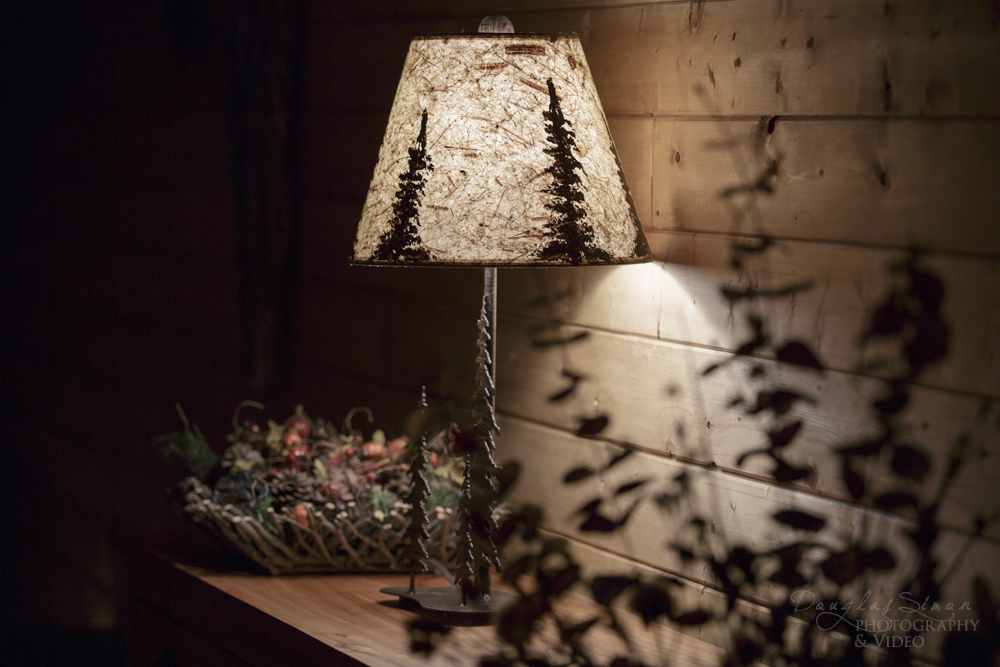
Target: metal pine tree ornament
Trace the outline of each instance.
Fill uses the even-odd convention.
[[[499,432],[494,413],[494,394],[491,323],[487,300],[484,298],[479,323],[477,367],[477,389],[473,397],[474,424],[465,438],[464,452],[466,468],[460,501],[460,525],[458,534],[459,552],[459,568],[456,578],[463,590],[463,598],[467,598],[470,591],[475,599],[488,599],[491,592],[491,569],[501,567],[493,537],[497,529],[494,513],[497,494],[497,468],[494,458],[494,434]]]
[[[427,571],[425,560],[429,557],[426,547],[428,539],[426,504],[430,491],[424,472],[428,463],[426,449],[427,445],[425,423],[427,404],[425,387],[420,398],[420,434],[411,444],[407,462],[409,466],[410,490],[405,499],[409,507],[406,513],[409,522],[401,541],[404,545],[400,558],[400,567],[408,569],[410,573],[409,592],[415,592],[415,573]]]
[[[493,458],[493,434],[498,431],[493,414],[493,392],[488,311],[485,298],[480,322],[478,388],[475,395],[474,424],[468,431],[455,433],[455,448],[465,456],[466,469],[460,497],[459,524],[457,535],[457,575],[451,586],[416,588],[415,573],[425,571],[424,564],[429,561],[425,546],[428,535],[426,528],[426,505],[429,489],[423,473],[427,460],[425,450],[426,440],[423,434],[412,443],[409,461],[412,487],[405,501],[411,505],[407,513],[410,523],[402,540],[405,545],[400,564],[410,570],[409,586],[385,587],[381,592],[400,597],[400,606],[420,611],[425,617],[443,624],[461,626],[488,625],[499,610],[517,599],[513,594],[491,590],[491,568],[501,566],[492,538],[496,528],[493,512],[497,493],[496,468]],[[426,399],[422,394],[420,408],[423,415],[427,407]]]

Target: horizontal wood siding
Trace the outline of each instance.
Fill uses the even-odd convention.
[[[485,7],[443,0],[403,10],[394,3],[359,3],[347,10],[315,4],[315,17],[335,39],[313,45],[313,54],[330,62],[332,79],[311,78],[330,88],[319,100],[367,81],[377,86],[377,99],[390,103],[409,38],[416,34],[474,32],[481,17],[493,13],[507,14],[518,32],[575,32],[580,35],[607,113],[633,115],[998,116],[1000,86],[995,77],[1000,60],[994,39],[1000,12],[990,0],[974,0],[959,4],[922,0],[888,5],[868,0],[772,1],[749,3],[739,0],[645,2],[494,2]],[[382,52],[370,46],[384,39]],[[351,67],[362,60],[372,68]],[[345,99],[347,105],[363,103]]]
[[[621,450],[601,440],[577,437],[509,417],[501,425],[511,443],[504,454],[522,462],[529,456],[537,465],[527,466],[517,486],[520,495],[545,509],[553,530],[653,567],[681,574],[699,583],[714,583],[701,562],[685,562],[673,547],[692,535],[689,518],[700,515],[707,523],[712,548],[720,554],[736,545],[762,551],[795,542],[802,534],[774,522],[771,515],[785,509],[795,509],[826,518],[826,526],[812,537],[816,545],[834,550],[844,548],[848,539],[865,537],[872,546],[885,545],[901,556],[901,568],[856,583],[870,586],[875,599],[894,597],[913,564],[904,557],[909,552],[904,531],[913,524],[890,515],[870,513],[866,510],[845,511],[837,502],[756,480],[732,478],[687,463],[645,453],[638,454],[608,473],[574,484],[553,483],[553,477],[559,477],[578,465],[600,466]],[[595,497],[609,498],[611,491],[628,482],[649,479],[650,491],[676,491],[675,476],[687,474],[691,491],[679,508],[664,512],[650,500],[640,503],[629,521],[629,530],[610,534],[586,533],[577,530],[584,516],[578,510]],[[985,540],[977,542],[972,552],[963,556],[961,574],[949,579],[946,599],[969,599],[973,575],[992,568],[1000,555],[1000,545]],[[944,531],[936,553],[948,568],[966,537],[959,532]],[[759,600],[776,604],[788,590],[764,579],[753,594]],[[605,511],[612,516],[627,509],[642,493],[611,498]],[[994,571],[990,579],[993,586],[1000,582]],[[572,450],[572,460],[565,455]]]
[[[516,271],[504,274],[502,312],[557,319],[564,323],[604,329],[667,341],[691,343],[721,350],[736,350],[750,335],[744,303],[731,308],[720,288],[773,290],[794,285],[809,285],[792,299],[773,299],[757,309],[768,317],[769,332],[776,340],[807,339],[826,367],[850,373],[886,350],[857,344],[865,323],[893,283],[890,266],[905,259],[908,251],[811,242],[783,242],[766,255],[746,257],[739,272],[730,268],[733,244],[751,242],[746,237],[678,232],[648,233],[653,251],[664,258],[663,264],[637,269],[600,268]],[[921,379],[923,384],[995,398],[1000,396],[1000,361],[994,342],[1000,315],[1000,268],[994,259],[930,253],[923,263],[945,281],[946,297],[944,308],[952,341],[950,355]]]
[[[755,375],[746,366],[732,365],[706,377],[704,370],[728,360],[730,354],[677,343],[656,342],[615,333],[568,328],[537,337],[538,320],[502,320],[499,357],[500,410],[521,418],[573,432],[583,419],[607,414],[612,421],[601,436],[639,446],[647,451],[708,466],[719,466],[723,471],[768,476],[775,466],[766,456],[739,461],[742,455],[767,446],[766,431],[774,426],[772,416],[747,414],[757,390],[776,388],[805,392],[815,403],[799,403],[788,413],[788,420],[802,420],[804,424],[786,458],[794,465],[811,467],[815,473],[798,485],[797,489],[849,500],[836,450],[877,436],[880,428],[869,404],[884,393],[883,382],[848,373],[799,370],[773,361],[761,360]],[[933,460],[932,470],[921,489],[925,503],[933,500],[954,445],[961,435],[971,433],[974,451],[940,510],[944,525],[971,531],[977,518],[990,515],[997,501],[993,489],[1000,470],[1000,453],[996,447],[996,409],[977,427],[983,400],[966,395],[918,387],[913,392],[902,426]],[[555,335],[570,337],[582,331],[590,337],[563,349],[539,348],[533,342]],[[892,490],[893,477],[885,470],[874,469],[867,477],[875,495]],[[583,376],[575,394],[556,403],[549,399],[570,386],[563,370]],[[992,526],[988,534],[1000,539],[1000,526]],[[741,407],[729,407],[736,397],[745,401]]]
[[[997,343],[1000,258],[995,220],[1000,177],[996,159],[1000,102],[997,98],[998,16],[989,3],[887,5],[875,2],[763,3],[737,1],[567,8],[560,13],[580,32],[636,204],[658,264],[642,267],[528,270],[501,273],[498,405],[505,418],[500,450],[526,468],[515,497],[545,506],[549,531],[576,541],[589,568],[664,570],[712,588],[711,578],[680,561],[665,542],[684,537],[684,518],[699,514],[720,530],[719,543],[776,544],[790,539],[770,517],[780,507],[795,507],[827,518],[831,549],[866,525],[869,545],[885,539],[900,556],[910,549],[898,536],[913,517],[859,506],[844,486],[837,447],[861,441],[879,430],[870,406],[894,368],[870,369],[872,360],[899,353],[889,345],[859,345],[866,322],[898,279],[890,271],[917,248],[923,265],[943,279],[951,353],[921,376],[901,420],[908,437],[931,456],[931,472],[916,493],[932,499],[955,443],[966,434],[972,446],[941,507],[943,561],[956,558],[965,539],[1000,501],[994,482],[1000,470],[1000,393]],[[639,509],[624,532],[611,536],[578,532],[581,505],[627,481],[650,477],[662,484],[681,471],[698,477],[702,491],[674,516]],[[814,473],[793,485],[774,483],[767,457],[739,457],[765,445],[774,418],[749,414],[755,391],[767,388],[796,389],[816,401],[798,404],[787,417],[805,423],[787,458]],[[725,364],[752,335],[747,317],[759,313],[773,342],[804,341],[824,363],[825,372],[790,368],[765,351],[706,376],[713,364]],[[633,444],[643,452],[627,469],[589,485],[565,486],[561,477],[573,467],[605,462],[622,442]],[[1000,585],[1000,567],[992,554],[1000,534],[993,524],[971,544],[977,555],[960,567]],[[776,290],[793,285],[806,286],[791,298],[732,303],[722,290]],[[865,470],[868,498],[896,486],[886,469]],[[583,419],[607,415],[611,424],[594,439],[573,436]],[[755,244],[753,235],[766,235],[772,244],[766,253],[744,255],[734,269],[734,247]],[[782,588],[762,586],[748,603],[772,601]],[[968,579],[945,594],[958,600],[968,595]],[[550,14],[540,12],[513,22],[550,21]],[[572,384],[571,376],[581,377],[570,396],[553,401]],[[897,582],[864,582],[888,593]],[[705,638],[720,642],[725,634],[706,628]]]
[[[372,0],[352,3],[308,2],[302,166],[304,176],[289,376],[281,402],[268,412],[280,419],[297,403],[336,422],[352,407],[366,404],[389,430],[402,429],[423,385],[437,404],[461,411],[471,387],[482,279],[479,270],[383,270],[348,266],[353,239],[410,38],[423,33],[473,32],[485,14],[507,13],[518,32],[578,32],[657,263],[623,268],[500,271],[498,405],[502,418],[501,459],[519,458],[526,470],[514,499],[545,504],[547,533],[571,538],[590,573],[608,568],[674,573],[685,581],[689,604],[722,608],[711,577],[687,567],[665,543],[681,519],[643,509],[628,530],[607,540],[578,532],[573,512],[598,489],[559,481],[571,466],[601,461],[626,440],[642,450],[629,474],[666,480],[683,470],[696,479],[697,493],[683,511],[701,514],[716,527],[719,543],[773,544],[788,537],[767,517],[780,507],[814,511],[830,521],[820,539],[832,547],[863,530],[895,547],[912,518],[850,503],[832,448],[872,432],[869,402],[885,377],[863,365],[885,349],[859,349],[858,334],[892,282],[887,268],[914,247],[945,283],[951,354],[921,377],[904,420],[934,462],[921,496],[929,497],[954,438],[971,427],[974,456],[943,504],[942,562],[952,563],[979,516],[997,506],[1000,288],[1000,166],[1000,11],[991,0],[887,2],[871,0],[722,0],[638,3],[626,0],[502,0],[490,2]],[[15,537],[35,545],[6,576],[16,578],[15,596],[34,610],[14,624],[115,625],[121,583],[113,570],[120,544],[131,539],[177,544],[199,539],[167,506],[153,437],[179,427],[172,405],[177,400],[221,450],[233,407],[242,399],[233,176],[229,123],[229,9],[206,8],[207,49],[200,56],[173,43],[157,3],[122,7],[47,2],[15,6],[16,48],[30,66],[15,76],[12,113],[24,129],[5,136],[17,243],[4,243],[0,272],[9,287],[14,326],[5,330],[4,396],[19,442],[10,469],[25,471],[6,492],[15,501]],[[816,472],[795,485],[772,483],[764,459],[738,457],[762,443],[768,423],[729,405],[764,382],[807,390],[817,403],[796,408],[807,425],[788,455]],[[786,368],[765,351],[755,356],[764,380],[735,364],[705,378],[704,369],[731,356],[749,336],[746,305],[727,302],[720,287],[770,289],[808,283],[792,300],[769,300],[761,309],[773,341],[804,340],[827,367],[823,374]],[[974,570],[999,583],[998,530],[992,525],[972,546],[949,595],[962,598]],[[731,268],[732,247],[762,233],[774,241],[769,251]],[[611,426],[597,438],[574,437],[579,418],[607,413]],[[764,585],[742,604],[751,614],[782,591]],[[566,369],[586,376],[566,401],[548,400],[567,386]],[[61,530],[69,523],[75,551],[59,550]],[[582,333],[586,338],[564,346],[535,344]],[[706,627],[703,638],[722,643],[726,633]],[[889,483],[872,470],[872,489]]]

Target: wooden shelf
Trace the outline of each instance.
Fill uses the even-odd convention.
[[[409,577],[398,575],[331,575],[269,576],[230,571],[179,562],[160,555],[147,553],[136,558],[132,570],[133,591],[128,646],[128,665],[171,664],[159,662],[172,655],[177,665],[252,665],[260,667],[358,665],[377,667],[424,665],[428,667],[476,665],[480,657],[499,648],[494,629],[489,627],[453,628],[438,650],[426,660],[410,652],[405,623],[415,615],[399,607],[398,600],[379,592],[381,587],[406,585]],[[640,653],[667,651],[675,665],[719,665],[722,651],[695,638],[659,626],[654,633],[640,632]],[[624,649],[618,640],[610,636],[600,639],[594,651],[612,658]],[[582,596],[570,596],[571,615],[593,612],[593,605]],[[417,581],[420,586],[444,586],[441,578],[426,576]]]

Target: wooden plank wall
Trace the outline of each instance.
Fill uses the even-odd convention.
[[[657,264],[627,268],[501,271],[498,382],[502,458],[519,460],[526,470],[514,496],[546,507],[550,532],[573,539],[590,571],[608,568],[674,573],[690,583],[690,602],[720,605],[711,576],[684,563],[666,542],[684,533],[684,521],[642,507],[626,533],[609,537],[578,532],[576,509],[602,489],[643,476],[668,480],[683,471],[694,480],[692,510],[708,515],[723,544],[762,548],[790,539],[768,517],[789,506],[830,519],[819,540],[834,548],[849,536],[874,535],[901,553],[909,518],[851,503],[833,448],[874,432],[868,403],[884,386],[877,374],[859,370],[874,354],[857,343],[867,317],[893,283],[888,269],[913,247],[924,249],[924,263],[945,280],[952,353],[922,376],[905,417],[910,433],[933,457],[932,471],[921,492],[929,498],[957,434],[974,427],[974,464],[965,466],[942,508],[941,562],[951,563],[975,523],[1000,503],[994,480],[1000,471],[998,321],[1000,309],[1000,242],[995,221],[1000,195],[1000,31],[1000,12],[994,2],[885,2],[868,0],[651,2],[553,0],[474,3],[441,0],[410,5],[376,1],[336,9],[314,6],[313,25],[325,38],[310,41],[310,94],[316,112],[333,119],[314,149],[322,153],[348,129],[370,135],[368,159],[372,163],[406,45],[414,33],[474,31],[481,15],[505,12],[519,32],[579,32]],[[720,286],[766,289],[802,282],[814,285],[791,299],[769,302],[763,312],[774,340],[805,340],[828,367],[823,375],[785,367],[764,355],[758,365],[776,387],[806,387],[818,400],[793,412],[806,423],[790,458],[817,471],[802,484],[769,483],[763,458],[736,463],[742,453],[762,445],[768,422],[729,408],[731,400],[762,384],[738,364],[705,379],[704,369],[729,357],[749,335],[745,308],[728,303]],[[964,601],[974,571],[1000,585],[1000,529],[993,525],[972,546],[945,596]],[[632,465],[590,486],[566,487],[559,480],[573,466],[605,462],[622,442],[635,443],[643,453]],[[330,195],[347,199],[364,192],[369,172],[363,167],[327,165],[338,177]],[[731,267],[731,247],[763,233],[774,242],[768,253],[748,258],[739,272]],[[580,418],[609,414],[612,424],[595,439],[574,436]],[[565,370],[585,377],[568,401],[547,400],[568,385]],[[582,335],[587,338],[565,347],[536,345],[538,338]],[[875,595],[890,596],[899,574],[870,582]],[[748,602],[774,601],[781,587],[764,585]],[[705,627],[702,637],[724,642],[724,634]],[[886,489],[890,480],[873,475],[872,488]],[[474,288],[462,300],[474,303]]]
[[[999,500],[993,481],[1000,469],[996,398],[1000,397],[997,327],[1000,240],[995,226],[1000,174],[995,155],[1000,143],[1000,15],[994,3],[874,2],[861,0],[672,2],[492,2],[485,13],[505,12],[522,32],[575,31],[579,33],[658,264],[626,268],[500,272],[499,389],[503,455],[526,466],[516,498],[545,505],[549,531],[575,540],[587,565],[673,573],[691,582],[692,600],[711,598],[712,577],[685,564],[665,543],[683,531],[684,522],[643,508],[625,533],[608,538],[577,532],[575,510],[604,487],[645,476],[668,479],[683,471],[696,480],[695,509],[710,516],[724,543],[762,548],[790,539],[768,517],[789,506],[829,518],[820,540],[833,547],[868,530],[902,553],[907,518],[850,503],[833,448],[874,432],[868,404],[883,386],[878,375],[858,370],[873,354],[857,344],[867,317],[892,284],[888,268],[915,246],[946,283],[952,354],[922,377],[906,417],[909,429],[935,460],[923,496],[934,490],[952,443],[985,409],[990,421],[974,430],[975,463],[965,467],[942,509],[941,559],[950,563],[978,517],[991,513]],[[777,387],[807,386],[818,402],[795,413],[806,422],[792,459],[817,471],[805,484],[778,485],[768,481],[763,459],[736,464],[741,454],[763,443],[768,422],[729,408],[730,401],[761,383],[738,365],[704,379],[704,369],[727,358],[749,335],[744,310],[723,299],[720,286],[767,288],[808,281],[813,289],[767,305],[763,312],[775,340],[806,340],[828,368],[822,375],[784,367],[766,356],[757,364]],[[324,58],[330,106],[353,118],[352,104],[386,113],[392,92],[387,88],[342,106],[335,92],[393,77],[410,34],[473,30],[479,15],[468,4],[441,1],[401,9],[374,1],[347,14],[330,12]],[[978,571],[1000,584],[999,530],[993,525],[973,546],[945,595],[968,600],[971,573]],[[644,452],[634,465],[586,488],[567,488],[559,479],[571,467],[608,460],[618,442],[632,442]],[[763,233],[774,241],[771,251],[732,270],[731,247]],[[580,418],[609,414],[612,425],[593,440],[573,436]],[[567,386],[564,370],[585,376],[570,400],[554,403],[547,399]],[[536,345],[539,336],[575,336],[588,337],[565,347]],[[873,581],[874,593],[889,596],[899,578]],[[390,47],[378,55],[365,48],[374,32]],[[758,590],[758,601],[775,601],[780,586]],[[355,176],[350,188],[362,191],[367,172]],[[887,489],[888,479],[874,476],[872,486]]]
[[[867,535],[902,552],[907,519],[851,503],[834,449],[877,431],[867,406],[883,387],[878,375],[859,370],[872,354],[857,343],[866,319],[891,285],[888,268],[914,246],[946,284],[952,353],[922,377],[904,419],[911,434],[933,457],[932,473],[919,491],[930,499],[957,436],[973,427],[974,452],[942,506],[942,562],[952,562],[978,518],[992,514],[1000,500],[994,484],[1000,468],[998,322],[1000,288],[996,221],[1000,171],[995,155],[1000,126],[998,10],[992,3],[761,2],[735,1],[593,7],[513,18],[517,27],[534,19],[576,22],[658,264],[646,267],[511,272],[501,279],[500,389],[504,453],[527,465],[518,496],[547,507],[551,531],[577,541],[590,568],[620,567],[675,573],[690,582],[693,603],[719,583],[665,546],[685,533],[685,519],[642,507],[622,536],[578,532],[578,508],[603,490],[644,477],[668,480],[683,472],[696,481],[691,510],[709,516],[723,543],[761,549],[795,539],[768,518],[780,509],[797,508],[831,520],[821,537],[834,549],[848,536]],[[816,471],[804,484],[778,485],[768,481],[764,457],[737,464],[741,454],[765,445],[769,422],[731,407],[731,401],[763,386],[806,389],[818,401],[793,412],[806,423],[789,458]],[[727,359],[751,335],[745,308],[724,299],[720,287],[771,289],[803,281],[814,286],[796,297],[768,302],[762,312],[775,340],[805,340],[828,367],[823,375],[782,366],[765,355],[755,366],[766,382],[738,364],[705,378],[702,371]],[[993,524],[971,549],[961,571],[948,582],[946,598],[969,600],[974,573],[1000,584],[999,528]],[[612,456],[619,442],[635,443],[643,452],[639,460],[606,478],[572,488],[559,483],[561,474],[582,463],[596,467]],[[731,247],[761,233],[773,239],[773,248],[734,270]],[[610,415],[612,425],[593,440],[572,435],[582,418]],[[889,577],[869,582],[875,596],[890,597],[899,581]],[[569,384],[565,371],[584,377],[568,401],[549,401]],[[784,591],[770,584],[755,591],[756,600],[774,602]],[[588,337],[565,347],[538,346],[538,339]],[[887,491],[889,480],[873,473],[871,486]],[[705,638],[724,640],[706,628]]]
[[[677,527],[647,512],[628,535],[604,541],[574,532],[569,515],[582,498],[556,482],[568,468],[606,456],[623,439],[641,447],[643,472],[692,474],[702,506],[729,541],[780,539],[766,530],[768,513],[779,507],[812,508],[832,519],[822,538],[830,543],[871,520],[895,541],[907,519],[848,504],[829,447],[870,429],[863,411],[879,380],[855,370],[865,358],[854,342],[865,317],[889,283],[885,267],[915,244],[927,249],[926,262],[946,279],[954,352],[914,389],[913,427],[939,460],[952,436],[974,420],[984,399],[998,399],[997,318],[1000,307],[997,150],[1000,145],[1000,20],[995,3],[749,0],[641,3],[611,0],[498,0],[491,2],[369,0],[351,3],[308,2],[303,220],[291,373],[277,417],[296,403],[335,420],[354,405],[369,405],[389,430],[400,429],[423,384],[442,405],[459,405],[471,391],[480,282],[478,271],[381,271],[345,265],[410,37],[420,33],[474,31],[485,13],[506,13],[520,32],[578,32],[658,263],[632,268],[500,272],[499,383],[503,457],[521,459],[528,471],[517,496],[547,505],[550,531],[572,537],[590,567],[643,568],[680,574],[698,591],[709,578],[680,564],[662,542]],[[105,627],[116,623],[121,537],[166,543],[195,539],[165,505],[152,437],[177,426],[171,403],[179,400],[220,448],[232,408],[243,396],[235,354],[237,334],[235,232],[227,121],[226,4],[206,3],[208,50],[200,57],[171,45],[157,3],[69,5],[53,1],[23,4],[13,18],[21,29],[15,49],[29,66],[16,79],[15,118],[25,130],[4,137],[19,168],[5,184],[18,221],[16,243],[4,243],[2,274],[14,297],[4,372],[5,400],[20,473],[8,488],[19,552],[7,557],[17,589],[16,621]],[[804,279],[816,287],[765,312],[775,338],[805,338],[830,368],[821,378],[760,360],[778,382],[809,382],[820,403],[802,410],[808,425],[795,452],[819,471],[807,484],[779,487],[763,481],[761,468],[736,466],[738,455],[761,442],[761,425],[726,407],[753,379],[735,366],[706,382],[699,373],[731,352],[748,335],[743,314],[720,297],[719,285],[768,287]],[[999,449],[995,429],[978,439],[980,457],[947,502],[945,550],[966,535],[977,512],[995,506]],[[776,240],[771,252],[734,273],[728,261],[731,242],[762,232]],[[611,427],[596,440],[573,436],[577,418],[603,412],[612,415]],[[970,557],[997,579],[996,530],[974,544]],[[548,402],[566,368],[587,374],[577,393],[563,405]],[[530,344],[539,327],[551,334],[590,334],[578,345],[541,349]]]

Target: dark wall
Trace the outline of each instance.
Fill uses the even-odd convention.
[[[4,8],[4,237],[0,267],[4,283],[3,354],[4,458],[4,591],[11,591],[3,607],[5,628],[119,628],[125,554],[134,543],[163,548],[212,548],[202,535],[175,515],[163,495],[168,476],[152,443],[157,435],[180,427],[173,405],[177,401],[221,451],[235,404],[254,394],[248,383],[243,331],[255,324],[239,314],[239,275],[260,265],[239,262],[232,133],[232,64],[238,23],[258,4],[171,0],[151,3],[46,1],[14,3]],[[338,422],[354,405],[368,405],[384,429],[399,432],[424,383],[432,396],[453,405],[470,394],[481,278],[476,272],[382,271],[347,266],[350,248],[408,40],[387,48],[375,34],[342,47],[373,50],[382,66],[374,77],[324,56],[337,25],[328,21],[304,21],[301,196],[289,205],[300,213],[287,297],[291,307],[277,326],[287,332],[287,371],[275,379],[267,416],[283,420],[299,402],[312,414]]]
[[[33,627],[113,628],[118,622],[122,545],[134,539],[164,544],[187,537],[186,527],[176,522],[163,497],[164,475],[152,441],[155,434],[176,428],[173,401],[179,401],[213,438],[225,434],[225,416],[241,395],[234,342],[237,336],[235,230],[227,122],[227,50],[224,41],[209,37],[201,49],[183,45],[167,31],[159,3],[41,3],[21,3],[5,16],[7,97],[5,197],[8,207],[3,264],[6,300],[4,378],[7,442],[5,501],[8,528],[18,537],[5,540],[5,572],[16,595],[4,609],[7,625]]]

